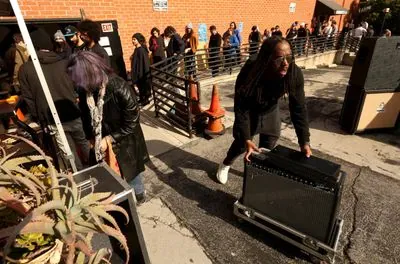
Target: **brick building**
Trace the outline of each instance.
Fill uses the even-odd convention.
[[[231,1],[225,0],[168,0],[168,11],[153,11],[153,0],[25,0],[18,0],[25,18],[75,18],[80,17],[80,8],[83,8],[87,17],[96,20],[116,19],[118,22],[120,35],[124,52],[124,58],[128,69],[129,65],[129,58],[132,52],[131,35],[136,32],[142,32],[147,38],[153,25],[163,30],[167,25],[173,25],[179,33],[183,33],[185,25],[191,22],[196,31],[200,23],[204,23],[207,28],[212,24],[216,25],[221,34],[226,29],[231,21],[242,22],[243,26],[242,35],[246,43],[252,25],[258,25],[261,31],[279,24],[284,33],[293,21],[310,22],[314,15],[316,2],[322,0],[235,0]],[[347,9],[358,0],[327,0],[334,1]],[[344,16],[338,16],[337,21],[341,27],[344,23]],[[295,12],[289,12],[289,6],[295,2]]]

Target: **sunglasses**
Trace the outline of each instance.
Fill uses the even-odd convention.
[[[288,55],[286,56],[278,57],[277,59],[273,60],[273,62],[274,64],[279,66],[282,65],[285,60],[286,60],[287,63],[290,64],[293,62],[293,58],[292,55]]]

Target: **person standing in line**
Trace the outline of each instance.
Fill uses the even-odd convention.
[[[53,44],[50,36],[43,29],[37,29],[30,34],[47,83],[70,147],[75,159],[76,166],[78,170],[83,169],[83,165],[77,153],[77,148],[81,148],[82,157],[82,161],[87,163],[89,159],[90,145],[86,139],[81,118],[81,114],[76,103],[76,96],[73,83],[67,73],[67,67],[68,61],[56,54],[53,50]],[[60,135],[57,130],[53,116],[48,105],[41,85],[33,64],[31,59],[21,66],[19,73],[19,79],[21,86],[21,98],[26,103],[28,110],[34,121],[38,121],[45,131],[54,131],[57,143],[64,156],[67,154]]]
[[[151,31],[151,36],[149,40],[149,50],[151,51],[152,55],[152,63],[154,64],[162,61],[166,59],[165,52],[165,48],[164,41],[162,36],[160,36],[160,31],[158,28],[154,27]]]
[[[242,38],[240,33],[235,22],[231,22],[230,25],[229,29],[227,31],[231,32],[231,45],[233,46],[236,54],[235,55],[235,59],[238,64],[240,63],[241,59],[241,52],[240,50],[242,42]],[[232,39],[233,37],[234,39],[233,41]],[[237,45],[235,44],[238,43]]]
[[[366,37],[373,37],[375,33],[374,29],[372,25],[369,25],[368,28],[367,32]]]
[[[18,77],[19,70],[22,65],[28,60],[29,54],[26,45],[23,40],[22,36],[19,32],[13,35],[13,45],[9,48],[5,54],[5,61],[7,65],[8,75],[11,80],[12,87],[13,93],[18,94],[20,93],[20,85]]]
[[[80,34],[77,28],[71,25],[70,25],[65,28],[65,32],[64,36],[71,42],[73,46],[72,49],[72,53],[76,53],[76,52],[84,50],[85,46],[85,42],[81,39]]]
[[[297,36],[297,27],[295,23],[292,23],[291,27],[287,29],[286,34],[286,39],[290,41],[291,40],[295,39]]]
[[[276,36],[281,37],[283,36],[282,30],[281,32],[279,25],[277,25],[276,24],[275,29],[272,33],[272,36]]]
[[[239,41],[236,34],[235,35],[234,30],[228,29],[229,30],[224,33],[223,39],[224,43],[223,46],[225,61],[225,67],[229,68],[230,69],[235,65],[233,64],[237,64],[237,52],[239,45]]]
[[[57,30],[55,34],[54,33],[55,48],[55,52],[64,59],[68,59],[69,57],[72,53],[72,51],[70,47],[66,41],[66,39],[61,30]]]
[[[170,58],[170,67],[169,72],[175,75],[177,75],[177,71],[178,63],[181,58],[180,56],[184,54],[185,50],[185,43],[180,36],[176,31],[174,27],[170,26],[167,26],[164,31],[164,38],[168,43],[167,47],[166,48],[167,58]]]
[[[390,30],[389,29],[385,29],[383,37],[388,38],[390,38],[392,34]]]
[[[220,34],[218,33],[215,25],[211,25],[209,29],[211,34],[210,37],[208,48],[209,52],[209,68],[210,66],[212,76],[215,77],[219,72],[220,54],[222,43],[222,38]]]
[[[146,46],[146,41],[144,36],[140,33],[135,33],[132,37],[132,42],[135,48],[132,56],[131,67],[131,74],[132,84],[138,88],[139,92],[139,104],[142,106],[148,105],[150,102],[151,93],[150,70],[150,61],[147,47]]]
[[[268,29],[265,29],[262,37],[262,41],[264,41],[270,37],[272,36],[272,31],[268,31]]]
[[[108,66],[111,66],[110,59],[106,50],[98,43],[100,39],[101,32],[101,28],[99,24],[91,20],[86,19],[86,20],[81,21],[78,25],[78,29],[80,33],[80,37],[83,41],[85,43],[85,47],[84,49],[95,53],[102,57]]]
[[[298,49],[299,55],[301,55],[305,53],[306,45],[309,35],[308,35],[309,33],[305,27],[305,23],[303,22],[304,23],[300,23],[300,27],[298,30],[298,35],[297,33],[298,39]]]
[[[367,30],[360,24],[359,26],[351,31],[352,38],[351,39],[351,50],[349,51],[357,51],[361,41],[363,37],[367,34]]]
[[[198,42],[197,38],[193,30],[193,27],[191,23],[185,27],[185,33],[182,39],[184,41],[185,45],[185,55],[184,59],[185,61],[185,75],[188,77],[192,76],[194,79],[196,72],[196,59],[195,55],[197,50]]]
[[[252,31],[249,36],[249,38],[248,40],[250,45],[249,48],[249,52],[250,56],[256,54],[258,51],[260,44],[262,41],[262,36],[257,26],[255,25],[251,28]]]
[[[68,72],[71,78],[77,86],[81,88],[79,92],[80,99],[79,103],[82,113],[84,119],[88,125],[87,136],[94,141],[94,153],[93,162],[94,164],[102,162],[107,151],[110,152],[109,147],[115,153],[121,175],[134,189],[136,198],[138,204],[144,203],[146,199],[146,195],[143,180],[143,173],[145,170],[145,164],[149,159],[149,157],[143,133],[139,122],[140,116],[140,109],[134,93],[132,89],[125,80],[115,74],[111,68],[105,63],[103,59],[96,54],[88,51],[84,51],[72,55],[68,66]]]
[[[263,44],[257,57],[250,57],[238,75],[235,86],[234,107],[235,119],[233,127],[233,134],[234,140],[226,155],[224,161],[220,164],[216,175],[219,182],[224,185],[227,181],[230,167],[238,156],[246,152],[245,158],[248,162],[252,153],[260,151],[253,141],[253,137],[258,133],[260,136],[259,148],[273,149],[280,136],[281,124],[281,120],[279,112],[278,100],[283,96],[288,95],[291,119],[297,135],[300,149],[308,158],[313,154],[310,147],[310,137],[304,88],[304,80],[302,71],[294,62],[294,58],[288,41],[279,37],[273,37],[266,40]]]
[[[228,31],[224,33],[223,38],[223,45],[224,65],[224,69],[227,70],[227,69],[231,70],[234,64],[236,59],[235,58],[236,52],[235,45],[237,45],[237,43],[232,45],[232,40],[237,39],[231,34],[233,34],[232,31]]]
[[[294,22],[288,30],[287,30],[286,34],[286,38],[291,44],[294,50],[292,50],[298,54],[298,46],[299,46],[297,42],[298,33],[297,28],[297,24],[295,23]]]

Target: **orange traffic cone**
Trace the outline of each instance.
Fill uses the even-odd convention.
[[[205,113],[209,118],[207,129],[204,130],[205,134],[212,138],[219,135],[223,135],[224,134],[226,130],[223,124],[222,123],[222,118],[224,117],[225,111],[220,105],[219,93],[217,85],[213,85],[212,97],[210,107],[209,109],[205,111]]]
[[[200,102],[198,95],[198,84],[193,82],[191,82],[189,87],[190,91],[190,110],[193,115],[198,115],[202,113],[203,112],[201,107]]]

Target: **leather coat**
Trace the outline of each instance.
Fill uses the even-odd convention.
[[[122,176],[129,182],[133,179],[141,172],[145,171],[145,162],[149,160],[149,157],[143,133],[139,122],[140,112],[139,106],[132,88],[123,79],[116,75],[112,75],[109,80],[104,98],[102,129],[102,137],[110,136],[114,139],[113,146]],[[91,126],[90,113],[86,101],[86,92],[80,92],[80,104],[85,131],[89,138],[94,138]]]

